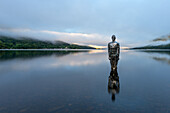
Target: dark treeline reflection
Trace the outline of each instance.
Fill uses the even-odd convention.
[[[48,56],[55,55],[57,57],[65,56],[65,55],[77,53],[81,52],[83,51],[0,51],[0,61],[8,60],[11,59],[20,58],[27,59],[39,57],[44,56]]]

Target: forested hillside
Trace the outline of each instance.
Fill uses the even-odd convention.
[[[21,37],[23,38],[16,38],[4,36],[0,36],[0,49],[67,49],[65,48],[70,49],[94,49],[94,48],[87,46],[83,46],[72,44],[67,43],[60,41],[51,42],[49,41],[45,41],[29,38]]]

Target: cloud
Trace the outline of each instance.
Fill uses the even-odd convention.
[[[110,41],[110,37],[113,33],[117,36],[122,45],[128,46],[129,45],[135,45],[133,44],[142,45],[146,43],[146,42],[155,38],[162,35],[169,33],[170,26],[169,22],[170,18],[170,6],[169,8],[170,0],[83,0],[85,1],[79,0],[0,0],[0,16],[1,14],[0,23],[0,27],[7,28],[21,29],[24,28],[32,29],[34,31],[38,30],[39,31],[46,30],[52,33],[44,33],[40,32],[40,34],[32,32],[34,34],[26,33],[31,36],[42,37],[42,39],[52,40],[60,35],[52,32],[66,33],[81,33],[79,34],[73,34],[74,39],[68,39],[68,41],[76,43],[86,42],[91,44],[92,43],[96,45],[105,45],[106,42]],[[78,36],[83,37],[80,42],[76,41]],[[94,37],[98,38],[89,38],[89,35]],[[62,36],[67,36],[67,34],[62,34]],[[83,35],[87,34],[88,36]],[[69,35],[71,38],[71,34]]]
[[[106,38],[104,37],[107,37],[99,34],[92,34],[76,33],[70,33],[62,32],[50,31],[44,30],[39,32],[50,34],[48,35],[52,35],[56,37],[57,39],[70,42],[71,43],[75,43],[90,44],[103,44],[103,45],[107,44]]]

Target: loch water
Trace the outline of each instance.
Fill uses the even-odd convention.
[[[108,84],[111,68],[108,58],[107,50],[74,51],[71,50],[67,51],[0,51],[0,113],[67,113],[71,112],[72,113],[91,113],[107,113],[111,112],[120,113],[170,113],[170,52],[166,51],[143,51],[121,50],[120,56],[117,67],[117,73],[119,77],[119,82],[120,86],[117,90],[108,88]]]

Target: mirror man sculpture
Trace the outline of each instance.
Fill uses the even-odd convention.
[[[120,50],[120,46],[118,42],[117,44],[116,40],[115,42],[116,38],[114,34],[112,37],[112,43],[111,41],[108,45],[108,50],[109,58],[111,66],[111,70],[108,82],[108,92],[112,94],[112,101],[116,100],[115,99],[115,94],[118,93],[119,93],[120,86],[118,73],[117,70],[117,66],[119,58]]]

